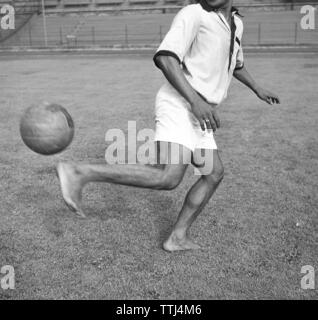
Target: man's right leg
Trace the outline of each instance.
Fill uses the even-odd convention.
[[[85,216],[81,208],[81,197],[83,186],[89,182],[105,182],[124,185],[161,190],[170,190],[178,186],[182,179],[186,170],[188,164],[191,160],[191,153],[189,149],[184,151],[183,146],[178,145],[180,158],[177,164],[171,164],[168,148],[160,148],[158,158],[165,163],[169,163],[159,167],[155,167],[146,165],[132,164],[109,165],[105,164],[100,165],[84,164],[59,163],[57,167],[58,176],[60,180],[63,198],[70,209],[85,218]],[[171,144],[170,149],[176,150],[176,145],[167,142],[167,144]],[[161,145],[165,144],[162,142],[157,145]]]

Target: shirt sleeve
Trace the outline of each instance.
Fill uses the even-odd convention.
[[[235,70],[239,70],[243,68],[244,66],[244,57],[242,45],[240,44],[239,50],[238,50],[236,59],[236,63]]]
[[[154,62],[157,66],[156,58],[160,55],[169,55],[174,57],[181,63],[194,40],[199,28],[200,22],[200,14],[195,6],[196,5],[188,5],[179,11],[173,20],[172,24],[168,32],[161,43],[154,57]]]

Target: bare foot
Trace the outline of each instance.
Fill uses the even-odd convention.
[[[184,250],[194,250],[202,248],[190,239],[186,236],[182,238],[178,238],[175,234],[172,233],[169,237],[163,244],[163,249],[170,252]]]
[[[63,198],[66,204],[70,210],[74,212],[79,216],[83,218],[87,218],[86,217],[82,210],[80,205],[81,199],[82,184],[79,176],[72,165],[64,163],[59,163],[56,168],[57,175],[59,179]]]

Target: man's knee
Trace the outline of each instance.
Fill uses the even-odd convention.
[[[213,150],[213,154],[208,153],[206,158],[209,160],[204,163],[206,165],[202,168],[200,168],[201,174],[206,177],[208,183],[213,185],[218,184],[221,182],[224,176],[224,168],[222,162],[220,158],[217,150]]]
[[[223,180],[225,171],[223,165],[221,164],[217,164],[219,165],[214,166],[210,175],[206,176],[209,182],[209,183],[214,184],[218,184]]]
[[[212,174],[212,178],[217,182],[221,182],[223,180],[225,172],[223,165],[218,165],[217,167],[213,169]]]

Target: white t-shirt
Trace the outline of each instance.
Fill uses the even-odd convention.
[[[244,64],[243,59],[243,51],[241,46],[243,30],[243,23],[234,10],[232,13],[232,30],[225,17],[220,12],[216,12],[203,7],[201,4],[192,4],[183,8],[178,12],[173,21],[170,29],[164,38],[157,51],[154,57],[155,64],[157,55],[167,55],[174,56],[182,66],[185,77],[193,88],[210,103],[219,104],[226,98],[229,85],[231,81],[234,69],[242,68]]]

